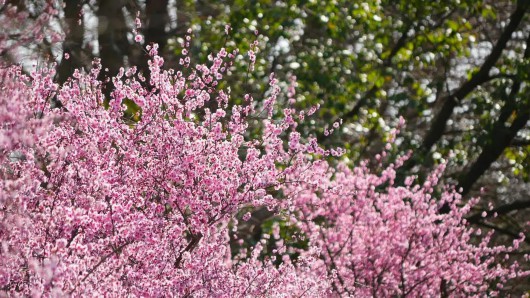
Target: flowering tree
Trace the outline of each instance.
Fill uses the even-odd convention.
[[[199,65],[186,77],[182,72],[161,71],[162,61],[153,47],[149,87],[145,87],[133,68],[113,79],[115,89],[108,109],[104,108],[97,64],[90,74],[75,73],[69,82],[60,87],[52,82],[53,70],[44,71],[29,78],[22,76],[17,68],[3,69],[4,82],[2,119],[7,126],[2,137],[4,149],[3,184],[19,184],[15,191],[3,195],[2,256],[2,288],[8,292],[39,293],[129,293],[137,295],[158,295],[170,293],[177,295],[258,294],[267,283],[272,291],[302,292],[323,291],[325,283],[295,274],[295,265],[274,266],[253,261],[234,267],[230,266],[226,225],[237,210],[246,205],[277,207],[278,201],[267,193],[268,188],[277,187],[287,172],[298,172],[301,164],[290,164],[293,153],[284,150],[279,135],[295,124],[289,116],[277,124],[266,119],[263,135],[259,139],[245,140],[248,116],[254,114],[251,96],[246,105],[225,109],[230,94],[214,89],[228,65],[223,59],[234,54],[221,50],[209,66]],[[133,101],[141,110],[138,121],[132,123],[123,118],[125,99]],[[269,119],[277,93],[273,92],[263,114]],[[53,96],[62,103],[62,109],[51,109],[48,103]],[[47,124],[38,130],[31,129],[35,120]],[[203,106],[213,100],[218,109],[211,111]],[[15,162],[9,154],[20,156]]]
[[[342,164],[335,170],[324,162],[312,166],[311,171],[302,174],[304,183],[289,188],[288,194],[297,194],[293,203],[298,219],[293,222],[309,239],[309,245],[319,249],[321,261],[311,264],[314,272],[328,272],[332,277],[332,288],[334,292],[349,296],[443,296],[496,295],[507,279],[529,275],[514,263],[508,268],[496,263],[495,256],[513,252],[524,239],[523,235],[509,248],[502,246],[488,247],[492,232],[478,241],[475,236],[481,234],[481,230],[468,227],[464,218],[477,200],[473,200],[462,208],[456,207],[462,204],[460,195],[454,191],[444,191],[438,200],[433,193],[445,166],[438,167],[422,185],[414,184],[415,177],[408,177],[404,186],[395,186],[396,167],[401,165],[405,157],[382,171],[380,175],[372,174],[365,164],[352,170]],[[452,206],[449,214],[440,214],[439,209],[445,204]]]
[[[148,80],[132,66],[113,77],[110,101],[104,97],[101,65],[96,60],[89,74],[77,69],[62,86],[54,82],[55,69],[49,68],[25,75],[19,66],[1,67],[0,112],[0,172],[2,189],[0,195],[0,290],[7,295],[56,296],[60,295],[157,296],[259,296],[434,295],[493,294],[506,280],[528,274],[515,265],[494,265],[497,257],[513,249],[504,247],[487,248],[489,235],[476,243],[471,237],[475,232],[462,219],[470,207],[458,208],[458,195],[450,190],[444,193],[439,203],[431,194],[440,172],[439,168],[425,185],[414,186],[411,178],[404,187],[393,186],[394,164],[379,175],[371,174],[363,167],[350,170],[342,163],[335,170],[323,157],[341,155],[342,149],[322,149],[315,139],[302,140],[295,126],[316,110],[297,111],[293,108],[294,84],[290,89],[280,114],[277,108],[281,90],[272,74],[270,78],[270,94],[259,104],[249,94],[240,105],[230,105],[230,88],[221,86],[238,52],[223,49],[211,56],[209,65],[193,65],[186,56],[177,70],[165,70],[155,45],[146,47],[150,55]],[[309,241],[308,248],[296,250],[283,242],[277,227],[271,240],[265,238],[251,249],[232,256],[229,231],[237,225],[237,212],[251,207],[265,207],[286,217]],[[453,207],[449,214],[437,215],[437,205],[448,201]],[[276,248],[267,258],[263,258],[264,249],[273,241]],[[250,50],[250,70],[256,58]],[[52,108],[51,101],[62,103],[59,108]]]

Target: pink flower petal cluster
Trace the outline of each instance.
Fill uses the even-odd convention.
[[[156,55],[156,47],[150,62],[150,84],[145,85],[132,68],[113,77],[114,89],[107,109],[101,91],[102,82],[97,79],[101,67],[96,63],[90,74],[74,73],[71,81],[60,87],[52,82],[53,72],[42,71],[26,78],[17,67],[0,69],[4,83],[1,93],[0,118],[6,126],[1,130],[2,178],[0,272],[0,289],[8,293],[30,295],[134,295],[246,296],[306,293],[321,294],[327,291],[326,275],[318,276],[296,264],[275,265],[257,260],[259,254],[241,264],[231,262],[227,225],[239,209],[251,206],[266,206],[271,209],[279,208],[280,201],[270,195],[270,190],[279,187],[287,173],[300,172],[302,163],[293,162],[295,152],[284,150],[280,135],[287,134],[291,124],[269,117],[263,121],[263,134],[255,138],[248,138],[249,116],[256,114],[253,103],[227,108],[230,92],[216,89],[222,70],[230,67],[224,50],[210,64],[176,71],[161,70],[163,59]],[[127,100],[138,106],[137,121],[131,121],[124,117]],[[51,109],[49,103],[53,96],[63,107]],[[8,158],[18,153],[20,159]],[[13,184],[12,191],[4,191]]]
[[[185,52],[180,70],[163,70],[164,61],[154,44],[147,49],[151,55],[149,82],[133,68],[123,69],[112,80],[114,88],[109,101],[100,90],[104,84],[98,77],[102,67],[96,60],[89,74],[77,70],[63,87],[53,83],[54,71],[45,69],[25,76],[19,67],[0,68],[0,244],[0,293],[15,296],[173,296],[252,297],[395,296],[474,295],[495,294],[495,285],[528,273],[519,269],[517,264],[503,265],[495,259],[514,248],[488,246],[490,234],[477,241],[463,219],[470,207],[457,208],[461,198],[454,191],[445,191],[437,201],[433,191],[443,168],[437,169],[423,185],[413,185],[413,179],[408,179],[405,186],[394,185],[395,169],[403,160],[375,175],[364,165],[351,170],[343,164],[335,168],[323,160],[323,156],[341,156],[343,149],[323,149],[313,137],[306,140],[296,130],[298,123],[315,112],[317,106],[306,112],[294,110],[294,80],[288,90],[289,108],[277,109],[283,93],[275,76],[270,77],[270,95],[259,104],[246,94],[242,105],[230,105],[230,89],[218,87],[238,52],[224,49],[210,57],[208,65],[193,65]],[[265,237],[244,256],[233,257],[229,233],[239,212],[254,207],[265,207],[272,211],[291,215],[291,221],[309,241],[309,249],[299,249],[297,258],[282,243],[278,226],[273,231],[277,248],[269,258],[261,258],[269,237]],[[446,201],[454,207],[449,214],[441,215],[436,210]],[[51,108],[52,101],[61,103],[60,107]],[[243,219],[251,221],[251,214],[246,214]]]
[[[456,296],[496,296],[504,283],[511,278],[528,276],[530,272],[521,269],[517,263],[501,264],[500,258],[514,251],[525,236],[514,241],[513,247],[498,246],[488,247],[492,232],[479,239],[480,231],[469,227],[464,218],[477,199],[472,200],[464,205],[459,194],[449,188],[438,197],[433,192],[444,169],[443,165],[434,170],[424,184],[414,184],[416,177],[407,177],[404,187],[395,185],[396,169],[407,158],[402,158],[378,174],[372,173],[365,162],[361,166],[351,169],[343,165],[333,168],[326,162],[313,163],[313,167],[297,176],[301,183],[286,185],[286,194],[293,197],[293,224],[301,230],[309,240],[309,246],[320,252],[320,260],[311,265],[314,271],[320,274],[327,272],[333,278],[332,290],[342,296],[369,297],[408,296],[417,297]],[[439,208],[447,202],[453,209],[447,214],[440,214]],[[308,252],[301,251],[302,256]]]

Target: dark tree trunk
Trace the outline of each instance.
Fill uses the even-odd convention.
[[[82,61],[83,61],[82,57],[83,53],[82,50],[84,31],[84,25],[81,20],[83,20],[81,11],[82,9],[82,1],[78,0],[65,1],[64,13],[65,17],[66,35],[63,44],[63,53],[69,55],[69,59],[66,59],[64,54],[58,69],[58,82],[62,84],[70,77],[75,68],[79,68],[83,66]]]
[[[99,54],[103,68],[100,78],[109,78],[103,87],[103,92],[109,101],[112,89],[112,82],[110,78],[116,75],[121,67],[124,65],[124,57],[129,55],[130,49],[130,45],[127,38],[128,29],[123,11],[124,5],[123,1],[117,0],[110,1],[102,0],[98,2],[99,5],[97,14],[98,18],[98,30]]]

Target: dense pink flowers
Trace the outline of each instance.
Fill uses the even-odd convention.
[[[461,204],[459,195],[451,190],[442,194],[441,200],[436,200],[432,193],[443,167],[438,168],[424,185],[412,185],[413,179],[408,179],[407,185],[402,187],[393,186],[395,174],[393,166],[385,169],[381,175],[373,175],[365,165],[351,170],[343,166],[333,170],[327,163],[321,163],[304,174],[306,182],[288,188],[295,198],[294,202],[297,218],[292,221],[309,239],[309,245],[319,249],[321,260],[311,265],[315,272],[327,272],[333,276],[332,287],[334,292],[350,296],[411,296],[415,297],[430,296],[465,296],[483,294],[494,295],[497,282],[518,276],[525,276],[529,273],[520,271],[516,263],[507,268],[496,263],[495,256],[511,252],[514,248],[499,247],[488,247],[491,233],[478,241],[473,236],[481,232],[467,227],[462,217],[470,210],[470,203],[461,209],[456,206]],[[453,210],[448,214],[439,214],[438,210],[444,202],[450,203]],[[524,239],[514,242],[514,247]],[[322,177],[318,181],[313,177]]]
[[[61,296],[213,296],[217,297],[370,296],[410,295],[414,296],[495,294],[496,284],[528,273],[518,269],[517,264],[502,265],[494,259],[513,248],[488,247],[489,234],[477,242],[472,240],[475,232],[462,220],[470,205],[459,209],[459,195],[447,190],[437,202],[432,193],[442,169],[437,169],[424,185],[414,185],[414,179],[407,179],[406,186],[394,186],[395,168],[400,161],[376,175],[363,166],[351,170],[343,163],[333,168],[322,156],[341,156],[343,149],[322,149],[313,138],[306,140],[296,131],[297,124],[316,110],[296,111],[293,107],[294,83],[289,87],[287,99],[279,103],[283,92],[272,74],[270,78],[270,96],[257,104],[249,94],[242,105],[230,105],[230,88],[220,89],[219,85],[237,52],[224,49],[212,56],[208,65],[192,65],[185,56],[180,70],[162,70],[164,62],[155,45],[148,49],[151,55],[149,83],[132,68],[123,70],[113,79],[112,97],[107,106],[98,78],[101,67],[96,61],[90,73],[75,72],[70,80],[61,87],[53,82],[54,71],[45,69],[26,77],[17,66],[0,68],[0,184],[0,291],[6,295]],[[237,226],[236,213],[255,207],[265,207],[283,216],[309,242],[306,249],[289,247],[281,237],[278,225],[249,251],[232,254],[229,231]],[[437,209],[445,201],[454,206],[450,214],[438,215]],[[274,240],[275,250],[264,259],[261,252]],[[51,109],[51,100],[62,102],[62,107]],[[255,60],[255,53],[249,51],[250,68]]]
[[[280,187],[287,174],[297,172],[303,164],[291,162],[296,153],[284,151],[280,137],[291,127],[283,121],[264,120],[264,134],[256,139],[246,140],[247,117],[254,112],[253,103],[226,109],[230,94],[215,89],[220,68],[229,66],[221,57],[214,58],[211,67],[199,65],[186,76],[182,72],[162,71],[163,59],[155,55],[150,62],[150,87],[144,87],[132,71],[122,72],[113,81],[115,86],[108,110],[104,107],[100,81],[96,79],[100,68],[97,64],[90,74],[75,73],[72,80],[60,87],[52,83],[53,73],[40,72],[27,79],[18,68],[3,68],[2,118],[3,186],[1,239],[2,243],[0,288],[10,293],[41,294],[80,294],[187,295],[274,295],[282,293],[323,293],[328,290],[326,274],[316,275],[296,264],[285,263],[279,267],[258,261],[258,254],[240,264],[231,262],[227,225],[238,210],[246,206],[266,206],[271,209],[280,207],[282,202],[268,194],[269,190]],[[123,117],[126,99],[140,107],[135,123]],[[62,102],[63,108],[49,109],[51,96]],[[7,192],[8,185],[17,185],[12,192]],[[35,121],[44,125],[34,127]],[[7,158],[15,154],[19,159]]]

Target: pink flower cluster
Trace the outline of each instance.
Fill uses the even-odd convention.
[[[437,169],[424,185],[414,185],[411,178],[404,187],[394,185],[395,169],[402,160],[375,176],[365,165],[352,170],[342,164],[335,169],[323,160],[323,156],[341,156],[343,149],[327,150],[319,146],[314,138],[304,140],[296,130],[297,124],[315,111],[299,112],[290,106],[280,111],[276,108],[282,92],[274,76],[270,76],[271,94],[261,105],[247,95],[243,105],[230,105],[230,89],[220,89],[219,85],[238,51],[228,54],[225,49],[210,57],[210,64],[192,66],[188,57],[184,57],[181,70],[163,70],[164,61],[154,46],[148,49],[151,55],[149,83],[134,68],[121,70],[112,80],[114,87],[110,104],[106,105],[98,77],[101,67],[96,61],[90,73],[76,71],[62,87],[53,82],[54,70],[42,70],[26,77],[17,66],[0,68],[0,184],[0,292],[7,295],[56,296],[136,296],[293,297],[409,295],[419,296],[495,294],[491,282],[503,284],[506,280],[528,274],[514,265],[495,264],[496,257],[514,248],[488,247],[489,234],[476,244],[472,240],[474,232],[462,219],[470,207],[458,208],[459,196],[451,191],[444,192],[441,201],[435,201],[432,192],[442,169]],[[283,245],[278,226],[245,256],[232,257],[229,233],[235,223],[237,212],[254,207],[265,207],[272,211],[289,215],[291,223],[309,240],[309,248],[296,251]],[[261,252],[272,239],[277,245],[271,258],[261,258]],[[439,215],[436,210],[442,202],[450,202],[453,208],[450,214]],[[294,103],[294,85],[293,81],[286,102]],[[50,108],[51,99],[61,102],[62,108]],[[127,109],[132,101],[137,107],[134,113]]]
[[[3,80],[0,117],[6,125],[1,131],[3,192],[0,210],[1,222],[0,289],[8,293],[34,295],[88,295],[101,294],[121,296],[125,293],[142,296],[176,295],[243,296],[294,294],[321,294],[328,290],[325,276],[303,271],[301,264],[285,264],[278,267],[257,260],[259,254],[241,264],[231,263],[227,225],[239,209],[250,206],[266,206],[271,209],[280,208],[281,201],[269,194],[270,190],[280,187],[287,174],[301,171],[304,164],[292,161],[297,153],[284,150],[280,135],[287,134],[292,125],[281,120],[265,119],[261,137],[247,139],[248,117],[255,113],[253,102],[228,108],[229,92],[214,88],[231,61],[225,61],[226,51],[221,51],[209,66],[201,65],[175,72],[162,70],[163,60],[152,48],[150,84],[145,86],[133,69],[121,71],[113,80],[114,88],[109,108],[105,108],[98,75],[101,67],[96,63],[90,74],[74,73],[72,79],[62,87],[52,82],[53,71],[36,73],[29,77],[23,76],[17,66],[0,70]],[[124,118],[125,100],[132,100],[140,109],[136,123]],[[51,109],[49,103],[52,96],[62,103],[62,108]],[[8,193],[6,185],[14,185]]]
[[[405,186],[394,186],[395,168],[401,164],[402,160],[386,169],[379,175],[370,172],[365,163],[352,170],[342,164],[336,169],[324,162],[320,162],[298,177],[303,183],[288,186],[287,196],[294,196],[292,224],[299,228],[309,240],[309,245],[319,252],[320,260],[310,265],[315,272],[321,274],[328,273],[332,278],[332,290],[342,296],[368,297],[409,296],[415,297],[456,296],[496,296],[507,280],[512,278],[528,276],[529,272],[519,268],[517,263],[502,266],[498,257],[510,254],[524,240],[524,236],[514,241],[513,247],[498,246],[488,247],[492,233],[477,239],[481,232],[468,226],[464,218],[476,200],[470,202],[462,208],[456,207],[462,204],[459,193],[449,190],[443,193],[440,199],[436,199],[432,191],[445,167],[438,167],[423,185],[414,184],[415,177],[409,177]],[[439,214],[439,209],[446,201],[453,208],[449,214]]]

